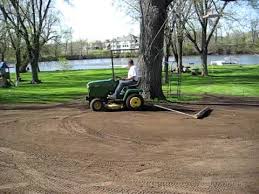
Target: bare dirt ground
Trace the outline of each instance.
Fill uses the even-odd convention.
[[[0,110],[0,193],[88,193],[92,194],[129,193],[141,194],[172,193],[259,193],[259,107],[243,106],[235,107],[213,106],[214,110],[209,117],[199,120],[195,120],[184,116],[166,112],[110,112],[94,113],[78,105],[72,106],[45,106],[26,108],[10,108],[13,110]]]

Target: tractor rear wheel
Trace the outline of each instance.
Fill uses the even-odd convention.
[[[138,94],[131,94],[133,95],[129,95],[126,100],[126,107],[130,110],[134,111],[138,110],[143,107],[144,103],[144,100],[142,96]]]
[[[99,99],[95,98],[97,99],[93,99],[90,104],[90,108],[94,111],[103,111],[104,110],[104,106],[103,102]]]

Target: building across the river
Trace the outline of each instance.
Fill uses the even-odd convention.
[[[131,34],[127,36],[124,36],[115,38],[110,41],[110,40],[105,41],[106,49],[118,50],[117,49],[123,50],[124,49],[139,49],[139,37],[136,36]]]

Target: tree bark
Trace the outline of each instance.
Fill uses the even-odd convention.
[[[207,34],[207,25],[203,27],[202,32],[202,48],[201,52],[202,66],[203,67],[202,70],[202,76],[208,76],[208,68],[207,64],[208,52]]]
[[[38,72],[37,61],[35,60],[34,59],[31,63],[32,78],[32,79],[31,83],[34,84],[40,83],[38,76]]]
[[[178,58],[177,63],[178,61],[178,73],[183,72],[183,38],[181,37],[177,39],[179,40],[176,42],[178,42],[177,46],[178,44],[178,49],[177,49],[178,51],[178,55],[177,53]]]
[[[169,83],[169,65],[170,53],[170,49],[172,42],[172,35],[170,31],[169,31],[170,29],[169,28],[165,30],[168,32],[164,34],[166,34],[165,41],[166,46],[165,47],[165,53],[164,66],[165,78],[165,82],[166,84]]]
[[[21,81],[20,72],[20,67],[22,62],[21,55],[21,50],[20,49],[16,49],[15,54],[16,52],[16,65],[15,69],[16,73],[16,81]]]
[[[58,57],[58,46],[56,42],[54,53],[55,58],[57,59]]]
[[[206,48],[204,48],[201,54],[202,66],[203,66],[202,71],[202,76],[208,76],[208,68],[207,63],[208,53],[208,49]]]
[[[1,61],[3,61],[4,63],[5,59],[5,53],[3,51],[1,54]]]
[[[176,39],[174,40],[173,41],[171,44],[172,51],[174,56],[175,61],[178,67],[179,60],[178,62],[179,59],[177,50],[176,45]]]
[[[142,14],[141,27],[141,42],[140,51],[142,75],[142,83],[141,85],[144,92],[144,97],[148,99],[154,99],[156,98],[161,99],[165,99],[162,89],[162,65],[163,55],[164,33],[164,29],[166,17],[168,2],[165,0],[156,1],[158,0],[141,0],[140,5]]]
[[[217,46],[218,40],[218,28],[216,28],[215,33],[215,43]]]
[[[70,46],[70,56],[73,56],[73,43],[71,39]]]
[[[38,69],[39,54],[39,50],[35,49],[36,50],[32,49],[34,50],[29,51],[30,55],[31,63],[32,79],[31,83],[33,84],[37,84],[42,82],[39,80],[38,73],[39,67]]]
[[[165,83],[169,83],[169,65],[170,51],[170,44],[168,43],[167,42],[166,49],[164,64],[165,78]]]
[[[65,47],[65,55],[67,58],[68,53],[67,55],[68,51],[68,42],[66,40]]]

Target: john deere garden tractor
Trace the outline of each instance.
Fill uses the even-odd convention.
[[[129,110],[139,110],[143,107],[144,103],[144,100],[142,95],[143,91],[143,90],[138,88],[139,85],[141,80],[139,78],[139,81],[134,85],[128,86],[123,89],[118,98],[113,100],[109,99],[108,98],[109,95],[113,94],[115,90],[119,83],[119,80],[115,80],[115,76],[113,58],[113,54],[114,50],[111,50],[112,70],[112,79],[93,81],[92,81],[87,84],[88,91],[88,95],[85,99],[90,102],[90,107],[93,111],[116,110],[124,109],[125,108]]]

